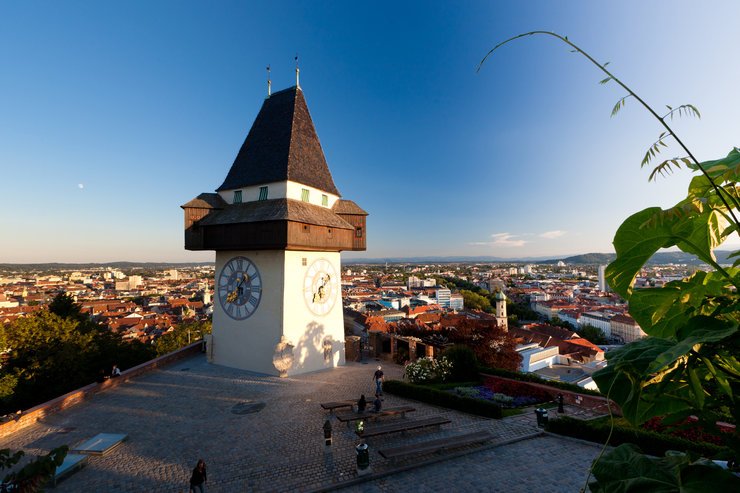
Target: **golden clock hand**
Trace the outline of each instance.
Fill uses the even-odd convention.
[[[228,294],[227,298],[227,302],[232,303],[236,301],[238,299],[241,286],[245,281],[249,279],[249,275],[245,273],[233,291]]]

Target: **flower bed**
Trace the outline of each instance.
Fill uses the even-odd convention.
[[[679,423],[672,425],[665,425],[661,417],[656,417],[649,420],[642,425],[642,429],[676,437],[693,442],[699,442],[708,443],[721,446],[728,445],[731,436],[735,431],[735,427],[731,425],[718,426],[717,431],[708,431],[700,424],[696,418],[690,417]]]
[[[485,385],[466,387],[456,387],[450,391],[462,397],[477,399],[494,402],[505,408],[518,408],[525,407],[545,402],[552,400],[548,393],[537,389],[532,389],[525,386],[519,386],[516,382],[497,383],[494,388]]]

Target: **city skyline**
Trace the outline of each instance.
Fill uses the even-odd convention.
[[[339,3],[277,2],[268,6],[228,2],[211,5],[185,3],[173,13],[173,3],[108,5],[87,2],[1,4],[0,17],[10,20],[0,35],[0,57],[10,69],[0,76],[0,162],[3,166],[0,263],[137,261],[184,262],[213,261],[213,253],[184,251],[181,203],[221,184],[267,92],[265,66],[271,66],[273,92],[295,84],[294,57],[298,51],[302,86],[332,175],[342,195],[357,201],[369,212],[367,252],[343,254],[344,259],[441,256],[540,257],[611,251],[615,228],[631,213],[651,205],[669,207],[682,198],[691,175],[684,170],[656,183],[647,183],[648,169],[639,170],[641,156],[661,131],[645,111],[630,101],[616,118],[608,118],[612,106],[623,94],[614,84],[598,85],[602,75],[588,62],[551,38],[528,38],[503,48],[476,73],[476,65],[497,42],[522,32],[543,28],[559,32],[605,63],[656,108],[692,102],[702,113],[702,119],[675,121],[678,131],[701,160],[720,158],[738,143],[740,99],[734,86],[740,70],[732,61],[740,33],[714,28],[740,13],[740,6],[727,1],[703,8],[686,2],[629,2],[613,6],[574,2],[559,6],[537,1],[518,4],[433,2],[352,6]],[[673,157],[678,152],[671,147],[663,157]]]

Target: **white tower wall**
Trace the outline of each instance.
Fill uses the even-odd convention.
[[[341,290],[337,289],[336,298],[332,307],[325,315],[316,315],[309,309],[304,292],[304,281],[309,268],[316,259],[325,259],[331,263],[336,273],[340,273],[340,254],[336,252],[319,252],[263,250],[259,251],[216,251],[216,280],[229,259],[240,255],[250,259],[259,271],[262,283],[262,291],[259,305],[252,315],[244,320],[234,320],[225,313],[219,298],[218,286],[214,295],[213,334],[212,347],[214,363],[270,375],[280,375],[273,363],[273,357],[283,335],[293,347],[293,364],[287,371],[288,376],[335,367],[344,364],[344,331]],[[335,285],[340,285],[338,277]]]

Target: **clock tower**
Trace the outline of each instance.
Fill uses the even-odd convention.
[[[214,363],[257,372],[284,376],[330,368],[344,364],[344,331],[340,273],[340,251],[345,250],[366,250],[366,212],[350,200],[342,199],[329,170],[301,88],[297,86],[268,95],[223,183],[212,193],[204,193],[182,206],[185,214],[185,248],[189,250],[212,250],[216,252],[213,328],[210,351]]]

